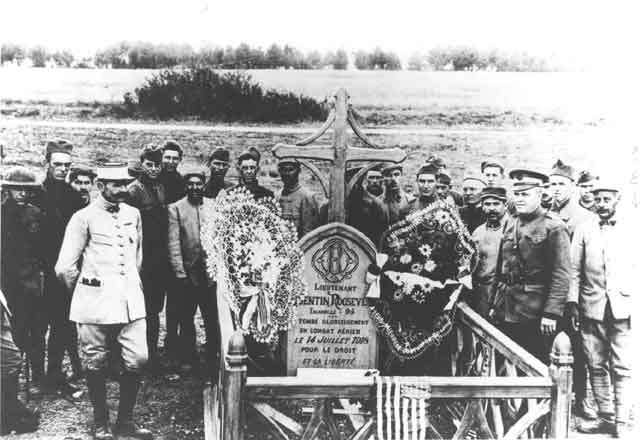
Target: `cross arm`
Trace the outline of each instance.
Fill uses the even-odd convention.
[[[323,145],[313,146],[297,146],[278,143],[272,150],[273,155],[278,158],[291,157],[302,159],[311,159],[329,161],[334,161],[334,154],[333,147],[329,145],[321,146]]]
[[[347,149],[347,154],[346,161],[365,161],[388,162],[392,162],[396,163],[403,162],[406,158],[406,154],[401,148],[378,149],[351,147]]]

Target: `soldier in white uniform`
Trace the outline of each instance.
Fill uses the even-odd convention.
[[[124,370],[120,378],[120,398],[117,421],[112,431],[120,436],[147,439],[152,437],[150,431],[137,427],[131,419],[140,382],[140,371],[148,359],[146,336],[145,305],[139,272],[142,264],[142,232],[140,211],[123,203],[127,196],[127,185],[131,180],[128,174],[126,164],[107,164],[98,168],[96,185],[101,194],[90,204],[73,215],[67,227],[59,257],[55,267],[56,274],[73,294],[70,311],[70,320],[78,323],[78,333],[84,356],[89,394],[94,410],[95,427],[94,438],[99,440],[112,439],[106,397],[106,371],[109,348],[108,339],[113,338],[120,344]]]

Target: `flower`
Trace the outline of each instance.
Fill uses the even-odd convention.
[[[425,243],[418,248],[420,253],[424,256],[428,258],[431,255],[432,249],[430,245]]]
[[[435,261],[431,260],[427,260],[424,264],[424,270],[428,272],[432,272],[436,269],[437,265],[436,265]]]
[[[423,265],[422,264],[418,262],[415,262],[411,264],[411,272],[416,273],[414,274],[419,274],[422,270]]]
[[[400,256],[400,263],[403,264],[408,264],[412,261],[412,257],[410,254],[406,253]]]

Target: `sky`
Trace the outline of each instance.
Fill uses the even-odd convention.
[[[206,40],[222,46],[244,43],[265,48],[272,43],[289,44],[304,51],[315,49],[322,51],[344,48],[349,51],[379,47],[397,52],[404,60],[415,51],[427,51],[434,46],[449,45],[472,45],[482,49],[496,48],[508,51],[526,51],[531,54],[555,57],[568,62],[607,65],[636,50],[636,20],[635,2],[598,2],[562,0],[548,1],[488,0],[388,1],[334,0],[311,1],[299,0],[271,0],[267,1],[219,0],[12,0],[0,2],[0,14],[3,18],[0,33],[0,39],[29,45],[42,44],[52,49],[67,48],[78,54],[93,55],[97,49],[120,40],[141,40],[159,43],[164,42],[189,43],[196,48]]]

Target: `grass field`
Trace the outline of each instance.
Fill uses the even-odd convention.
[[[322,99],[340,87],[346,88],[350,94],[354,105],[364,111],[392,109],[406,112],[435,113],[483,112],[498,115],[507,112],[534,116],[542,123],[545,119],[597,123],[610,117],[616,110],[615,97],[624,90],[615,90],[622,84],[602,75],[589,73],[502,73],[480,72],[344,71],[323,70],[307,71],[281,70],[251,70],[250,74],[265,87],[291,91]],[[112,103],[121,101],[124,93],[132,91],[143,83],[155,71],[146,70],[84,69],[0,68],[0,100],[45,101],[54,104],[84,102]],[[383,118],[382,123],[394,122]]]

